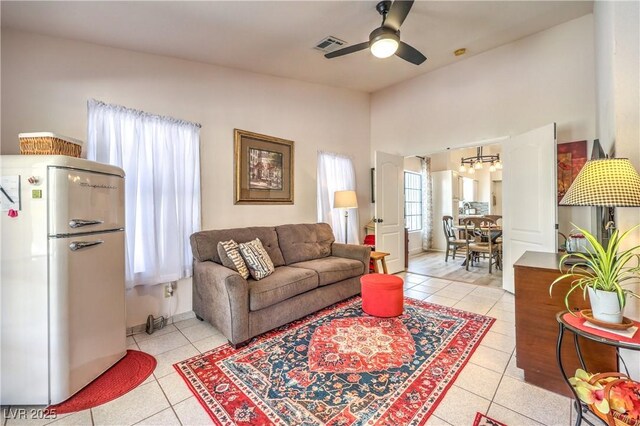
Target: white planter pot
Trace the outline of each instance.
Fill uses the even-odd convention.
[[[593,317],[598,320],[611,323],[622,323],[623,319],[623,312],[624,308],[621,309],[617,295],[617,293],[613,292],[599,290],[595,290],[590,287],[588,289]]]

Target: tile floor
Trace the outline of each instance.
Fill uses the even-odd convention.
[[[405,281],[405,296],[491,316],[497,320],[429,420],[427,425],[440,425],[471,426],[477,410],[511,426],[544,425],[569,425],[571,421],[571,407],[569,399],[528,384],[523,381],[522,371],[516,367],[514,318],[514,297],[500,289],[444,280],[410,273],[401,273]],[[3,411],[3,426],[52,424],[56,426],[69,425],[197,425],[212,424],[211,420],[173,368],[171,364],[226,343],[226,339],[212,326],[192,318],[169,325],[150,336],[143,333],[128,337],[129,348],[142,350],[155,356],[158,364],[153,374],[140,386],[123,397],[93,409],[59,417],[55,420],[23,420],[7,417]]]

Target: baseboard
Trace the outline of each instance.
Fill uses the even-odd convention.
[[[421,248],[415,248],[417,249],[413,249],[409,250],[409,255],[411,256],[423,253],[425,251]]]
[[[192,310],[187,312],[185,312],[178,314],[174,315],[168,319],[167,325],[192,318],[195,318],[195,314]],[[126,331],[127,335],[128,336],[146,331],[146,323],[141,324],[130,327],[128,327]]]

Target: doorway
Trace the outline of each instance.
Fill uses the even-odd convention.
[[[502,186],[502,211],[504,216],[501,227],[501,264],[505,264],[501,288],[514,293],[515,285],[512,265],[527,251],[557,253],[557,228],[556,123],[551,123],[544,126],[501,140],[499,144],[505,164]],[[460,181],[476,173],[473,169],[484,170],[484,165],[470,169],[465,167],[466,157],[457,157],[446,152],[433,166],[431,175],[436,177],[437,164],[443,167],[443,184],[439,186],[434,183],[433,211],[431,215],[433,219],[433,243],[429,251],[441,250],[447,265],[447,245],[437,245],[438,223],[443,223],[443,216],[452,217],[452,229],[456,222],[456,213],[459,217],[467,215],[478,215],[478,209],[484,210],[484,202],[480,205],[467,201],[466,189],[475,199],[485,192],[480,185],[462,185],[463,196],[460,196]],[[457,280],[464,281],[473,279],[459,269],[450,272],[446,267],[438,271],[425,258],[422,265],[416,262],[410,263],[408,270],[419,268],[427,274],[443,274],[447,278],[456,276]],[[445,209],[439,212],[434,209],[439,201],[451,213],[447,216]],[[455,198],[450,195],[457,187],[459,207],[455,208]],[[498,284],[492,273],[485,285]],[[480,251],[471,249],[467,243],[465,253],[475,253]],[[439,197],[435,192],[435,188],[441,188],[443,196]],[[483,158],[481,148],[477,148],[478,156]],[[469,239],[469,234],[466,230],[465,244]],[[457,239],[452,232],[448,239]],[[465,265],[465,271],[469,273],[470,266]],[[459,172],[455,171],[456,164],[460,165]],[[478,280],[477,284],[482,284],[484,280]],[[471,161],[472,165],[476,165],[477,161]],[[453,184],[457,178],[458,185]]]
[[[495,254],[496,246],[501,242],[499,236],[492,243],[493,254],[478,255],[473,262],[466,265],[466,245],[462,246],[462,241],[466,241],[464,223],[466,219],[502,214],[502,176],[501,165],[496,160],[500,158],[501,144],[484,145],[481,150],[475,147],[450,150],[430,155],[431,161],[431,206],[423,212],[431,216],[431,247],[427,250],[410,251],[407,271],[436,278],[498,288],[502,288],[502,272],[499,254]],[[448,240],[443,221],[443,216],[448,216],[459,244],[455,259],[451,249],[447,255]],[[484,160],[482,165],[477,165],[472,161],[462,163],[462,159],[474,158],[479,156]],[[491,232],[493,237],[497,230],[501,231],[501,217],[497,222],[498,228]],[[489,270],[489,262],[492,262],[491,274]]]

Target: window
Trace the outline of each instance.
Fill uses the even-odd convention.
[[[404,184],[405,206],[404,212],[405,218],[405,225],[409,231],[417,231],[422,229],[422,178],[420,174],[406,171],[404,173]]]
[[[138,285],[152,285],[174,281],[191,276],[193,257],[189,243],[189,236],[200,229],[200,179],[199,138],[200,128],[198,124],[150,114],[144,112],[91,100],[88,104],[88,127],[87,158],[120,167],[126,172],[125,191],[126,287],[131,288]]]
[[[345,242],[345,219],[348,223],[348,242],[352,244],[359,244],[359,223],[357,209],[350,210],[346,219],[344,209],[333,209],[334,191],[347,190],[356,190],[355,171],[352,159],[345,155],[327,152],[318,152],[317,187],[317,214],[318,222],[323,222],[331,224],[337,242]]]

